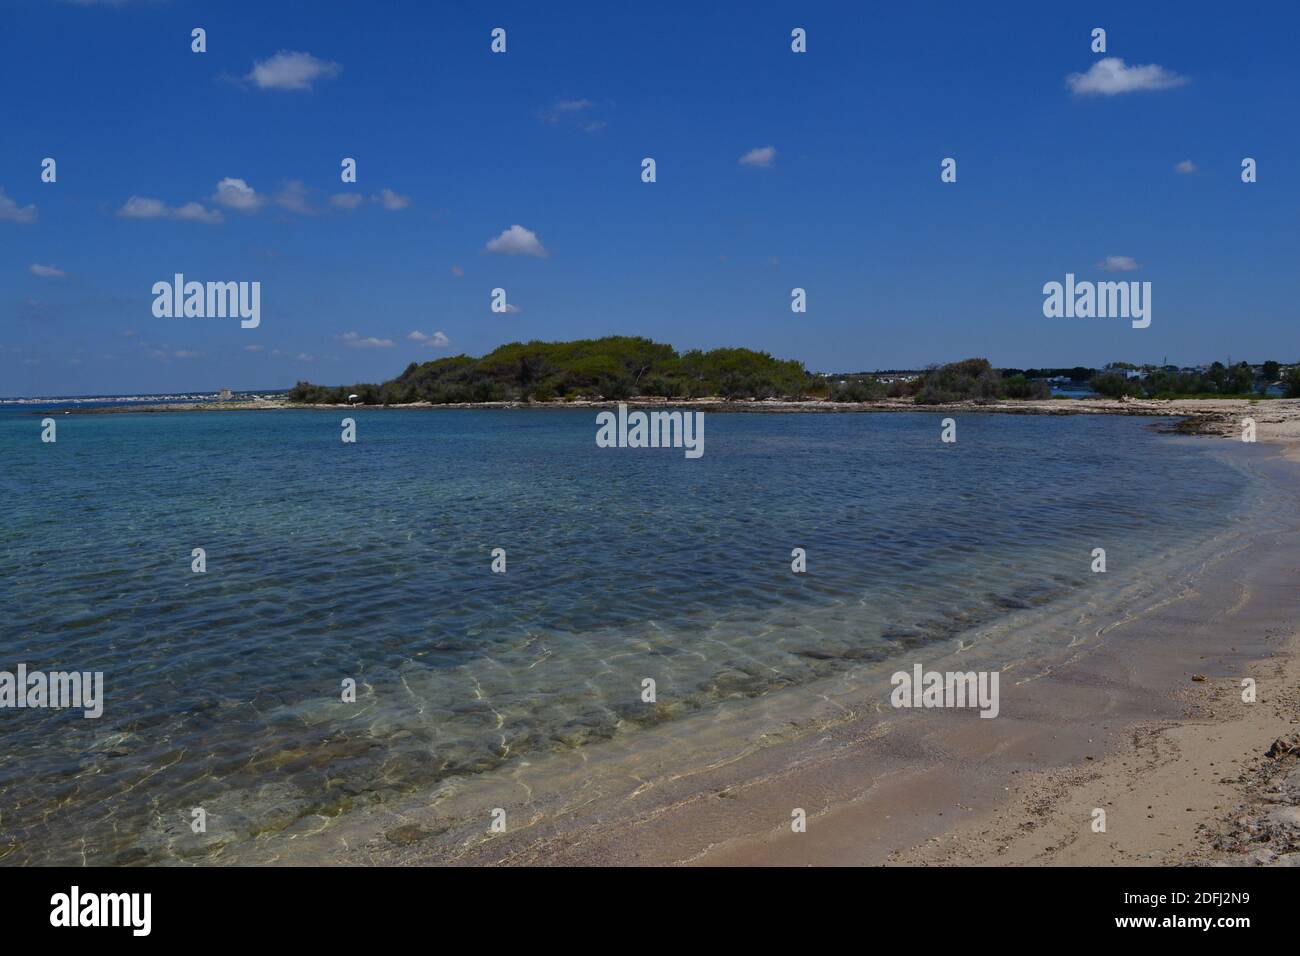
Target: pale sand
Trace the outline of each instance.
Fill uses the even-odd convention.
[[[1082,664],[1083,670],[1113,677],[1124,672],[1152,688],[1152,698],[1171,695],[1186,708],[1184,718],[1109,724],[1075,712],[1068,699],[1060,698],[1050,742],[1034,743],[1055,750],[1048,768],[1027,771],[1015,768],[1001,742],[972,766],[964,760],[957,766],[976,774],[1001,771],[1008,779],[1003,793],[979,802],[964,799],[948,773],[898,786],[897,793],[866,789],[859,799],[827,808],[805,835],[775,829],[707,852],[700,861],[719,864],[1070,865],[1300,865],[1300,636],[1295,583],[1300,564],[1300,533],[1290,528],[1262,545],[1261,563],[1242,562],[1212,585],[1223,597],[1204,601],[1187,594],[1143,623],[1145,628],[1165,632],[1155,646],[1131,645],[1131,658]],[[1260,441],[1278,442],[1288,460],[1300,461],[1300,415],[1290,402],[1273,408],[1251,407]],[[1208,431],[1240,439],[1241,402],[1210,402]],[[920,840],[910,832],[924,818],[945,814],[954,822],[934,827]],[[1078,757],[1078,719],[1083,719],[1093,748]],[[1242,702],[1244,677],[1256,680],[1257,702]],[[1094,830],[1095,810],[1105,810],[1105,832]],[[1268,656],[1245,661],[1269,642],[1276,645]],[[1167,638],[1181,626],[1190,640],[1169,642]],[[1013,733],[1004,742],[1012,748],[1021,743]]]
[[[1118,752],[1097,762],[1018,777],[1005,803],[937,838],[894,855],[890,862],[913,865],[1175,865],[1195,863],[1300,865],[1300,762],[1295,755],[1265,756],[1272,742],[1281,738],[1300,747],[1300,692],[1300,641],[1293,639],[1283,653],[1243,671],[1257,680],[1261,695],[1254,706],[1241,705],[1239,680],[1221,678],[1188,692],[1189,702],[1206,716],[1196,719],[1134,726]],[[1096,807],[1106,809],[1106,833],[1095,833],[1088,824]]]

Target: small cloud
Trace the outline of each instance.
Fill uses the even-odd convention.
[[[255,62],[252,71],[244,78],[263,90],[310,90],[315,80],[337,76],[342,69],[339,64],[321,60],[308,53],[281,51],[266,60]]]
[[[363,202],[363,198],[360,194],[354,193],[339,193],[331,196],[329,201],[331,205],[337,208],[350,210],[355,209]]]
[[[1077,95],[1114,95],[1138,91],[1150,91],[1175,88],[1185,84],[1187,79],[1158,65],[1126,66],[1122,58],[1107,57],[1095,62],[1087,72],[1070,74],[1066,79],[1067,86]]]
[[[742,165],[754,167],[770,167],[774,161],[776,150],[774,146],[766,146],[752,149],[742,156],[738,162]]]
[[[596,120],[579,124],[582,131],[590,133],[599,131],[607,126],[606,122],[602,120]]]
[[[163,201],[147,197],[131,196],[117,213],[119,217],[131,219],[174,219],[184,221],[196,221],[208,223],[218,223],[222,221],[222,215],[219,210],[210,210],[195,201],[176,208],[168,207]]]
[[[1188,159],[1175,164],[1174,168],[1177,173],[1185,175],[1192,174],[1198,171],[1198,168],[1192,160]]]
[[[314,215],[316,210],[312,207],[307,198],[307,190],[304,184],[298,180],[291,180],[277,193],[274,200],[277,205],[291,212],[302,215]]]
[[[455,277],[463,277],[465,273],[462,267],[458,265],[453,265],[450,270],[452,275]]]
[[[172,218],[182,221],[194,221],[214,224],[222,221],[222,214],[217,210],[210,210],[196,202],[191,201],[171,211]]]
[[[373,196],[372,201],[381,204],[386,210],[393,211],[399,211],[409,207],[411,201],[409,196],[404,196],[396,193],[390,189],[384,187],[377,196]]]
[[[357,332],[348,332],[335,337],[340,341],[344,342],[349,348],[389,348],[394,346],[393,340],[371,337],[361,337]]]
[[[7,196],[2,188],[0,188],[0,221],[10,221],[18,223],[28,224],[36,222],[38,217],[38,211],[35,204],[31,204],[25,207],[21,207],[13,200]]]
[[[245,351],[252,353],[259,353],[264,350],[264,346],[256,344],[248,345],[243,347]]]
[[[407,339],[420,343],[429,347],[440,348],[444,348],[450,346],[450,339],[441,331],[435,331],[431,336],[417,330],[410,332]]]
[[[215,203],[246,213],[255,212],[263,206],[265,202],[264,198],[256,193],[244,180],[239,178],[228,177],[221,180],[217,185],[217,190],[212,199]]]
[[[486,244],[485,251],[509,255],[523,255],[546,259],[549,253],[540,242],[534,232],[516,223]]]
[[[173,352],[173,356],[179,359],[189,359],[201,357],[201,352],[189,350],[177,350]]]
[[[512,303],[507,302],[505,308],[505,313],[510,314],[517,314],[522,312],[522,308]]]
[[[567,117],[574,116],[592,108],[594,104],[590,99],[583,98],[579,99],[561,100],[555,102],[552,106],[539,110],[537,116],[543,122],[554,125],[559,123]]]
[[[65,272],[53,266],[36,264],[29,265],[29,272],[35,276],[47,278],[62,278],[66,276]]]
[[[169,216],[170,210],[161,200],[145,197],[131,196],[119,211],[118,215],[124,218],[144,219],[165,218]]]
[[[1101,269],[1108,272],[1125,271],[1132,271],[1141,268],[1140,264],[1132,257],[1128,256],[1120,256],[1110,255],[1096,265]]]
[[[299,352],[295,357],[296,360],[302,362],[312,362],[316,359],[313,355],[303,352]]]

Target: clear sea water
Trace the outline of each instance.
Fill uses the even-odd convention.
[[[329,819],[411,796],[450,779],[497,773],[524,757],[624,740],[739,698],[770,696],[865,663],[897,661],[1030,608],[1098,600],[1098,589],[1159,572],[1154,558],[1201,544],[1251,505],[1248,476],[1219,443],[1154,434],[1144,418],[959,415],[957,444],[939,442],[941,414],[706,414],[704,457],[688,461],[680,450],[597,448],[594,411],[367,410],[58,415],[58,443],[41,443],[39,413],[0,410],[0,669],[104,671],[105,714],[89,721],[78,711],[0,709],[0,862],[17,863],[210,862],[253,842],[273,841],[305,817]],[[206,807],[219,838],[188,842],[192,807]],[[344,413],[358,420],[358,444],[339,441]],[[1092,548],[1107,548],[1108,575],[1091,574]],[[793,547],[807,549],[808,573],[791,573]],[[644,676],[657,680],[657,705],[640,701]],[[506,549],[507,573],[491,574],[492,549]],[[191,572],[193,548],[207,550],[207,573]],[[340,700],[344,678],[357,681],[356,703]]]

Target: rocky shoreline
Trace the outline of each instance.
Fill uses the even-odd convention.
[[[1183,418],[1191,421],[1179,431],[1222,434],[1239,426],[1240,419],[1248,414],[1261,424],[1300,423],[1300,399],[1118,399],[1098,398],[1034,400],[1003,400],[993,403],[959,402],[924,406],[904,398],[855,403],[821,400],[799,401],[768,400],[754,401],[730,401],[718,398],[672,400],[643,397],[624,401],[489,402],[436,404],[420,402],[399,405],[333,404],[308,404],[274,400],[150,404],[108,407],[84,407],[63,410],[68,414],[81,415],[210,411],[322,410],[393,411],[439,410],[537,410],[612,409],[623,403],[630,408],[683,408],[721,413],[795,413],[948,412],[1044,415],[1099,414]]]

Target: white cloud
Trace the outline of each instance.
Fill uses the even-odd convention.
[[[1184,85],[1187,79],[1158,65],[1126,66],[1122,58],[1107,57],[1095,62],[1087,72],[1070,74],[1065,81],[1073,92],[1079,95],[1113,95],[1130,92],[1169,89]]]
[[[331,196],[329,201],[332,206],[343,209],[355,209],[363,202],[363,198],[360,194],[354,193],[340,193]]]
[[[249,213],[257,211],[264,205],[265,199],[260,195],[241,178],[226,177],[217,184],[217,190],[212,199],[216,203],[241,212]]]
[[[4,189],[0,188],[0,220],[10,221],[19,223],[28,224],[35,222],[38,217],[38,212],[35,204],[31,204],[25,207],[21,207],[4,193]]]
[[[514,224],[486,244],[485,251],[510,255],[523,255],[541,258],[547,257],[549,253],[540,242],[534,232],[518,224]]]
[[[1132,257],[1111,255],[1106,258],[1097,264],[1100,269],[1110,272],[1121,271],[1132,271],[1140,268],[1140,264]]]
[[[350,348],[386,348],[393,347],[394,343],[392,340],[372,337],[361,337],[357,332],[348,332],[336,337]]]
[[[293,180],[286,183],[275,197],[276,204],[282,208],[301,215],[314,215],[316,210],[312,207],[307,198],[307,190],[304,184],[298,180]]]
[[[756,167],[770,167],[774,161],[776,150],[774,146],[766,146],[752,149],[742,156],[738,162],[742,165]]]
[[[418,342],[429,347],[440,348],[444,348],[450,346],[450,339],[441,331],[435,331],[431,336],[417,330],[409,333],[408,338],[413,341]]]
[[[321,60],[308,53],[281,51],[268,59],[255,63],[252,70],[245,78],[264,90],[310,90],[313,83],[318,79],[336,77],[341,70],[340,64]]]
[[[256,344],[244,346],[244,350],[251,353],[259,353],[264,350],[264,346]]]
[[[66,276],[65,272],[53,266],[36,264],[29,265],[29,272],[33,275],[40,277],[51,278],[62,278]]]
[[[121,218],[136,219],[174,219],[184,221],[195,221],[209,223],[218,223],[222,221],[222,213],[218,210],[210,210],[195,201],[176,208],[169,207],[161,200],[145,197],[131,196],[117,213]]]
[[[196,202],[190,202],[171,211],[173,218],[183,221],[195,221],[209,223],[218,223],[222,221],[222,214],[217,210],[210,210]]]
[[[313,362],[316,358],[309,353],[301,352],[295,356],[295,360],[302,362]]]
[[[452,275],[455,277],[463,277],[465,273],[462,267],[458,265],[453,265],[450,270]]]
[[[595,105],[589,98],[556,101],[552,106],[539,110],[537,115],[540,120],[549,124],[558,124],[567,117],[576,117]]]
[[[196,358],[201,357],[201,352],[190,350],[176,350],[173,354],[175,358],[184,359]]]
[[[1173,167],[1177,173],[1186,175],[1196,173],[1198,169],[1194,162],[1189,159],[1178,163]]]
[[[379,195],[371,197],[373,201],[380,204],[386,209],[390,211],[399,211],[406,208],[410,205],[411,201],[409,196],[400,195],[387,188],[381,190]]]
[[[119,211],[118,215],[125,218],[137,218],[141,219],[164,218],[169,217],[170,209],[160,200],[145,197],[131,196]]]

